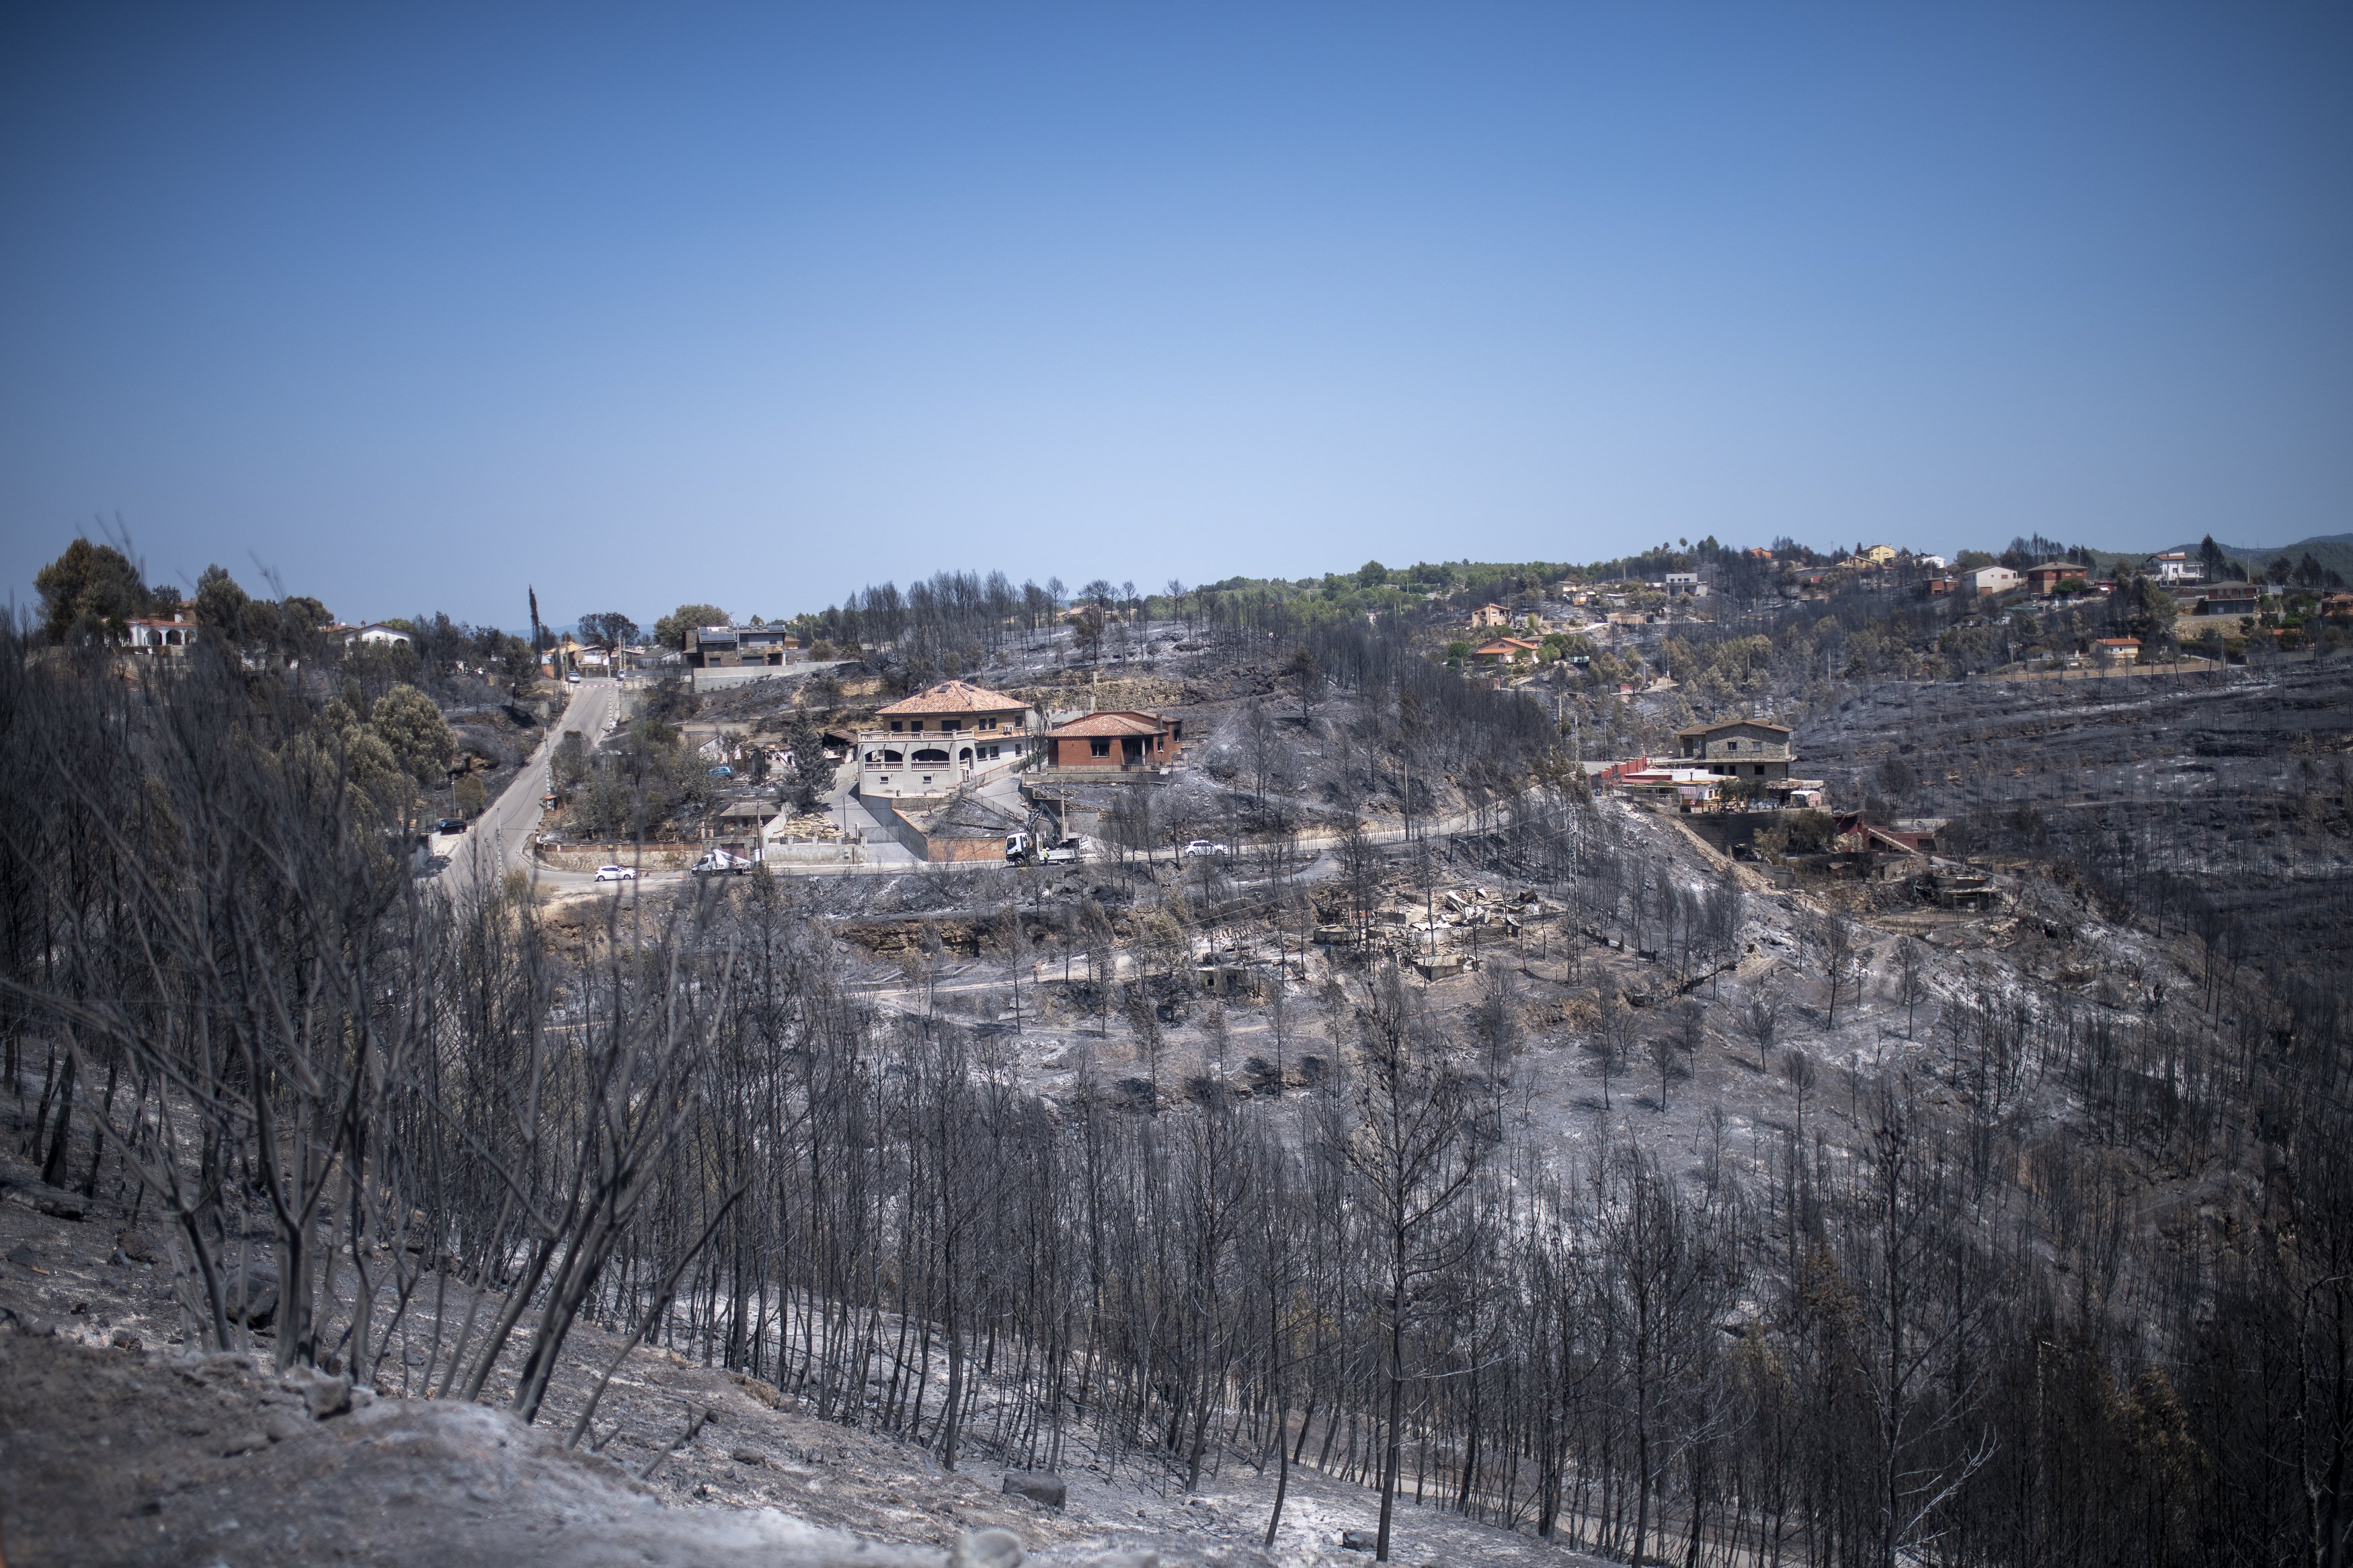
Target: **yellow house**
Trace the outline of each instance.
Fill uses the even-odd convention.
[[[1884,544],[1876,544],[1864,551],[1862,557],[1875,565],[1886,565],[1896,558],[1897,552],[1894,548]]]

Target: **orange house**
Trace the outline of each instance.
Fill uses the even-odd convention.
[[[1515,637],[1504,637],[1485,644],[1472,650],[1471,658],[1482,665],[1493,666],[1532,661],[1540,650],[1540,643]]]
[[[1060,769],[1164,767],[1176,761],[1181,746],[1182,721],[1147,712],[1119,710],[1087,714],[1047,731],[1048,765]]]

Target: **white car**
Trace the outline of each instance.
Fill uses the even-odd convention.
[[[1231,854],[1229,847],[1227,844],[1203,839],[1188,841],[1183,847],[1181,853],[1187,858],[1208,856],[1224,856]]]
[[[613,864],[607,864],[599,868],[595,874],[595,881],[598,884],[637,879],[637,873],[634,869]]]

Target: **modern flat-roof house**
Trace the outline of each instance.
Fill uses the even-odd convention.
[[[1694,724],[1675,731],[1676,761],[1701,766],[1716,774],[1776,781],[1788,777],[1792,760],[1788,727],[1757,720],[1741,719],[1709,724]]]
[[[1143,711],[1121,710],[1088,714],[1049,730],[1043,737],[1048,766],[1070,769],[1157,769],[1174,763],[1181,750],[1182,721]]]
[[[2205,575],[2203,561],[2185,551],[2172,551],[2152,554],[2144,564],[2145,574],[2167,583],[2180,582],[2195,583],[2203,581]]]
[[[780,626],[719,626],[691,628],[685,637],[685,662],[697,668],[723,668],[782,666],[799,647],[799,641]]]
[[[2013,570],[1997,565],[1978,568],[1962,574],[1959,579],[1960,590],[1964,594],[1978,595],[2000,594],[2013,590],[2020,586],[2021,580],[2020,574]]]
[[[964,784],[1016,768],[1039,749],[1039,738],[1032,735],[1033,711],[1019,700],[954,679],[881,709],[857,733],[860,795],[878,798],[944,798]]]
[[[2206,589],[2195,603],[2194,614],[2198,616],[2248,616],[2261,613],[2263,595],[2261,588],[2253,584],[2221,584]]]

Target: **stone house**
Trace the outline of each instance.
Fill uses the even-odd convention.
[[[1789,727],[1758,720],[1740,719],[1687,726],[1675,732],[1677,762],[1701,766],[1716,774],[1762,780],[1781,780],[1789,777],[1792,761]]]

